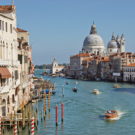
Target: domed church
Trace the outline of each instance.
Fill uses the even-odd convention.
[[[118,35],[115,39],[114,32],[112,36],[112,37],[107,46],[107,51],[104,45],[103,39],[102,39],[100,35],[97,34],[97,31],[96,26],[93,22],[93,26],[92,24],[91,29],[89,35],[87,36],[86,37],[83,43],[82,52],[85,53],[92,53],[98,55],[104,56],[105,55],[109,55],[114,53],[118,53],[125,52],[125,41],[123,33],[120,38]]]
[[[96,26],[93,22],[93,25],[91,27],[90,33],[85,39],[83,43],[83,45],[82,52],[91,53],[93,53],[97,55],[102,55],[106,52],[105,51],[104,43],[100,35],[97,34]]]

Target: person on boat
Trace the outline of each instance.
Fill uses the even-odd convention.
[[[116,113],[116,111],[114,110],[108,110],[107,113]]]
[[[108,113],[112,113],[109,109],[107,112]]]

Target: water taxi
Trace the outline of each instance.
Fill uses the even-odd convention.
[[[120,85],[118,84],[114,84],[113,88],[120,88]]]
[[[113,120],[118,118],[119,116],[117,111],[115,110],[108,110],[104,115],[105,119],[109,120]]]
[[[92,92],[92,94],[93,94],[97,95],[101,93],[98,89],[94,89]]]

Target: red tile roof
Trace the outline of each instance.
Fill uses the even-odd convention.
[[[135,67],[135,63],[131,63],[126,66],[130,67]]]
[[[16,32],[29,32],[27,31],[19,28],[15,29],[18,31]]]
[[[89,57],[91,55],[88,53],[81,53],[77,54],[73,56],[70,57]]]
[[[103,62],[109,62],[110,61],[109,57],[102,57],[101,60]]]
[[[0,12],[3,12],[1,13],[6,12],[10,12],[14,10],[15,8],[15,6],[11,5],[0,5]]]

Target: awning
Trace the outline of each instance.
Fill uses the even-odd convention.
[[[0,67],[0,78],[4,79],[12,77],[11,76],[11,75],[9,71],[6,67]]]

